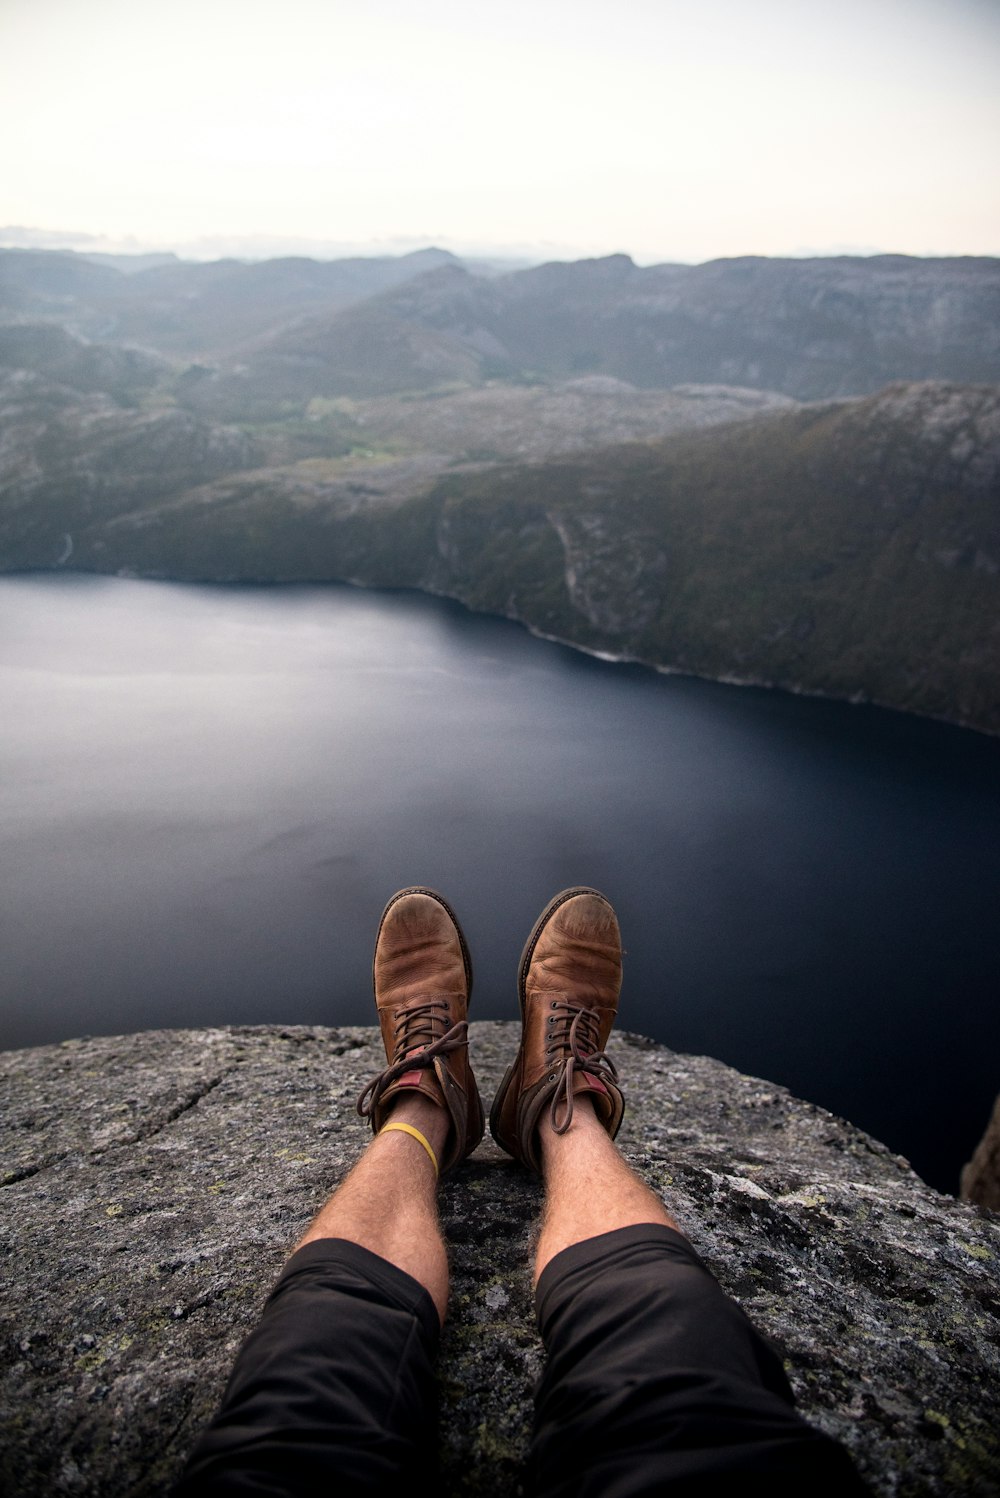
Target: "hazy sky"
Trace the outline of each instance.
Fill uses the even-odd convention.
[[[169,248],[208,238],[217,247],[271,250],[310,241],[331,247],[438,243],[458,250],[525,250],[560,255],[628,251],[641,261],[846,249],[1000,254],[1000,0],[452,0],[0,0],[0,224],[134,238],[143,245]]]

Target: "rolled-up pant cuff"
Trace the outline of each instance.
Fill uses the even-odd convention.
[[[656,1223],[621,1229],[583,1241],[556,1255],[541,1273],[536,1292],[537,1316],[547,1352],[547,1365],[537,1391],[535,1427],[529,1464],[529,1492],[562,1498],[634,1498],[647,1494],[736,1492],[747,1477],[766,1480],[768,1495],[817,1491],[850,1495],[867,1493],[843,1447],[807,1424],[795,1411],[792,1392],[779,1357],[729,1298],[682,1234]]]
[[[345,1239],[321,1239],[303,1246],[289,1260],[269,1297],[261,1319],[240,1350],[218,1414],[197,1443],[174,1498],[323,1494],[334,1486],[339,1494],[383,1493],[405,1471],[433,1472],[437,1462],[435,1356],[441,1327],[430,1295],[415,1279],[382,1258]]]

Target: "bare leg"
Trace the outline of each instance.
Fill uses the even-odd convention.
[[[364,1088],[357,1105],[376,1135],[353,1170],[316,1216],[271,1293],[260,1320],[238,1355],[221,1408],[193,1451],[175,1498],[224,1498],[253,1493],[313,1494],[335,1487],[349,1493],[387,1493],[415,1472],[432,1471],[435,1457],[433,1357],[448,1298],[448,1264],[437,1211],[437,1168],[450,1169],[473,1151],[483,1132],[483,1109],[467,1057],[467,1009],[472,967],[457,920],[441,896],[417,887],[397,892],[382,914],[374,960],[375,997],[388,1066]]]
[[[378,1256],[416,1280],[429,1294],[443,1323],[448,1291],[448,1263],[437,1211],[437,1170],[419,1139],[388,1125],[406,1124],[424,1136],[442,1170],[452,1168],[475,1148],[484,1130],[483,1110],[468,1060],[467,1011],[472,980],[471,959],[456,917],[443,897],[423,886],[397,891],[383,912],[376,941],[373,971],[376,1005],[389,1066],[364,1089],[358,1104],[359,1113],[370,1119],[377,1135],[349,1176],[320,1211],[298,1246],[329,1238],[347,1240]]]
[[[612,1491],[619,1494],[767,1492],[778,1495],[836,1491],[840,1498],[861,1498],[866,1492],[844,1451],[797,1416],[782,1363],[676,1232],[678,1227],[660,1201],[625,1164],[585,1095],[577,1095],[571,1125],[562,1137],[553,1133],[546,1109],[539,1131],[547,1199],[536,1261],[539,1319],[548,1358],[537,1397],[530,1488],[539,1492]]]
[[[626,1164],[612,1142],[625,1107],[616,1069],[604,1052],[616,1015],[621,976],[621,947],[617,921],[607,899],[588,887],[573,887],[553,897],[534,926],[522,955],[518,981],[522,1013],[522,1044],[495,1097],[490,1124],[499,1145],[544,1176],[545,1206],[535,1262],[536,1308],[548,1358],[538,1390],[528,1489],[534,1492],[648,1494],[671,1491],[800,1493],[816,1488],[853,1496],[861,1491],[844,1453],[797,1417],[783,1365],[703,1265],[660,1200]]]
[[[534,1281],[558,1252],[586,1239],[621,1228],[652,1223],[680,1230],[660,1200],[630,1169],[598,1119],[588,1097],[577,1097],[571,1129],[561,1135],[554,1133],[546,1109],[539,1130],[546,1195],[543,1219],[535,1257]]]
[[[448,1288],[448,1260],[437,1213],[436,1175],[429,1157],[420,1142],[402,1131],[393,1130],[375,1137],[360,1160],[320,1211],[296,1247],[324,1238],[346,1239],[382,1257],[418,1281],[431,1296],[442,1322],[445,1316]],[[408,1123],[423,1133],[440,1160],[450,1124],[445,1109],[415,1091],[412,1096],[401,1096],[392,1108],[391,1121]]]

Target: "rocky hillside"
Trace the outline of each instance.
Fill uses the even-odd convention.
[[[222,356],[250,339],[286,326],[298,318],[343,307],[373,296],[418,275],[456,262],[448,252],[429,249],[398,257],[360,258],[323,262],[302,258],[286,258],[254,263],[227,260],[203,263],[178,261],[173,257],[127,273],[118,257],[90,257],[67,252],[0,250],[0,322],[51,320],[88,339],[139,344],[179,359]]]
[[[437,249],[393,259],[154,265],[132,274],[67,253],[0,250],[0,322],[54,320],[93,340],[137,343],[175,358],[193,359],[214,368],[218,381],[189,394],[212,403],[211,415],[233,418],[260,409],[268,394],[275,414],[319,396],[362,395],[427,388],[440,382],[609,375],[646,388],[667,388],[684,383],[739,385],[809,400],[873,392],[890,381],[935,379],[974,383],[1000,381],[1000,261],[985,258],[925,259],[897,256],[788,260],[747,257],[692,266],[637,267],[624,255],[484,276]]]
[[[378,1063],[378,1030],[291,1027],[174,1032],[85,1040],[0,1056],[0,1128],[3,1288],[0,1304],[0,1484],[8,1498],[165,1494],[222,1390],[229,1366],[290,1247],[365,1144],[353,1102]],[[804,1416],[846,1443],[879,1498],[987,1498],[1000,1483],[1000,1300],[997,1293],[998,1219],[929,1189],[886,1148],[841,1119],[708,1058],[679,1055],[639,1037],[620,1033],[611,1044],[630,1101],[619,1141],[628,1159],[670,1208],[720,1281],[780,1349]],[[542,1365],[527,1267],[540,1186],[487,1138],[442,1189],[442,1218],[451,1253],[452,1301],[440,1357],[442,1494],[514,1496],[520,1489],[531,1421],[531,1390]],[[480,1090],[490,1098],[517,1041],[514,1024],[472,1023],[470,1041]]]
[[[96,540],[110,519],[122,513],[134,515],[163,498],[260,461],[261,450],[251,437],[235,427],[219,427],[174,407],[139,411],[124,408],[100,390],[88,394],[22,370],[0,370],[0,565],[5,570],[66,563],[73,552],[73,535],[86,532]]]
[[[697,674],[872,700],[1000,731],[1000,389],[927,385],[898,386],[863,401],[809,407],[726,428],[482,477],[456,474],[411,510],[410,523],[426,527],[422,566],[396,577],[520,619],[536,630],[605,652]],[[376,571],[393,581],[392,543],[388,535]]]
[[[155,501],[168,497],[181,501],[195,487],[213,514],[221,496],[200,486],[241,470],[240,487],[253,487],[266,506],[275,486],[336,501],[342,492],[409,500],[457,465],[484,468],[500,460],[537,459],[588,449],[593,443],[655,438],[794,406],[784,397],[737,389],[688,387],[672,392],[643,392],[617,381],[595,377],[540,387],[496,385],[431,393],[424,399],[313,400],[306,420],[224,426],[194,414],[162,392],[147,396],[139,385],[128,409],[107,394],[122,366],[111,356],[134,351],[87,343],[45,325],[20,325],[6,346],[33,366],[57,375],[56,381],[26,368],[4,370],[0,364],[0,571],[60,565],[69,537],[75,542],[74,565],[117,567],[123,562],[110,550],[105,528],[117,515],[139,521]],[[223,547],[209,565],[224,577],[234,568]]]
[[[806,261],[750,259],[639,269],[624,255],[604,260],[548,265],[487,281],[454,264],[407,282],[395,290],[342,311],[310,318],[255,345],[221,371],[220,384],[211,394],[219,414],[237,414],[243,401],[257,408],[268,392],[274,402],[299,403],[311,394],[345,395],[426,388],[441,381],[607,374],[652,389],[684,383],[721,383],[776,391],[807,400],[873,392],[890,381],[932,378],[975,382],[1000,380],[1000,263],[992,260],[919,261],[900,257]]]
[[[84,393],[100,392],[111,395],[121,405],[135,407],[145,393],[170,376],[171,367],[165,359],[137,348],[87,341],[56,324],[43,322],[0,325],[0,369],[31,372]],[[0,409],[6,420],[8,409],[6,401]]]
[[[9,569],[58,565],[72,546],[72,566],[202,580],[346,580],[435,591],[589,649],[688,673],[868,700],[1000,732],[1000,389],[927,383],[896,386],[870,398],[758,412],[752,419],[732,420],[736,393],[711,395],[729,422],[626,445],[576,452],[566,436],[568,456],[511,463],[501,448],[517,444],[517,408],[504,389],[491,411],[470,392],[453,398],[428,424],[442,448],[459,446],[490,417],[499,451],[450,459],[447,452],[391,450],[407,420],[375,403],[331,414],[387,448],[350,449],[340,458],[277,456],[263,468],[249,438],[176,411],[127,420],[92,397],[38,424],[34,464],[7,459],[0,564]],[[573,413],[578,435],[587,409],[611,421],[610,395],[564,388],[548,409]],[[33,377],[22,376],[24,424],[33,421]],[[670,421],[670,403],[654,414],[638,404],[643,420]],[[124,450],[138,467],[132,481],[121,477]],[[673,398],[697,407],[705,394]]]
[[[510,287],[510,315],[536,355],[553,345],[579,369],[590,364],[644,385],[668,385],[680,381],[721,382],[776,390],[805,400],[873,392],[890,381],[934,378],[976,382],[997,380],[1000,354],[1000,261],[985,259],[919,260],[903,256],[785,260],[748,257],[690,266],[634,267],[626,256],[571,266],[541,266],[499,284]]]

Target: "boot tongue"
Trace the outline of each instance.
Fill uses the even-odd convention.
[[[602,1080],[588,1072],[584,1071],[578,1073],[574,1083],[574,1092],[586,1090],[592,1090],[608,1096],[608,1089]]]
[[[420,1085],[426,1074],[428,1068],[419,1068],[405,1073],[399,1077],[396,1085],[407,1087],[416,1087]],[[423,1047],[416,1047],[407,1053],[407,1055],[419,1054]]]

